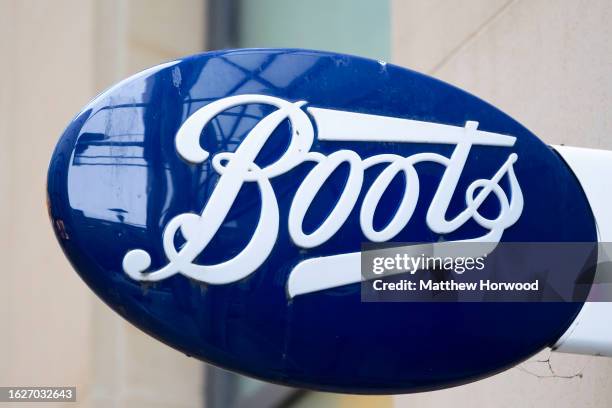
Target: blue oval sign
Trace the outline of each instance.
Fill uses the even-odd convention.
[[[332,391],[364,393],[403,393],[451,386],[481,378],[511,366],[556,341],[581,308],[581,303],[363,302],[361,296],[360,250],[363,242],[596,242],[595,222],[581,187],[561,159],[519,123],[472,95],[434,79],[387,63],[342,55],[304,50],[238,50],[202,54],[155,67],[124,81],[99,96],[74,119],[61,138],[51,160],[48,183],[50,213],[57,238],[80,276],[108,305],[142,330],[183,352],[228,369],[282,384]]]

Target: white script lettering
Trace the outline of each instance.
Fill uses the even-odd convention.
[[[523,197],[513,166],[518,157],[512,152],[491,178],[477,179],[470,184],[465,193],[466,207],[452,219],[447,219],[447,211],[473,145],[513,147],[515,137],[477,130],[478,122],[468,121],[463,127],[420,121],[311,107],[305,108],[317,124],[317,139],[332,141],[416,143],[450,144],[455,146],[450,158],[436,153],[420,153],[405,157],[395,154],[380,154],[363,159],[353,150],[339,150],[327,156],[311,150],[315,135],[313,124],[303,108],[305,101],[291,102],[276,97],[261,95],[240,95],[221,99],[204,106],[189,117],[177,132],[175,143],[178,154],[189,163],[198,164],[208,160],[210,154],[199,145],[200,134],[205,125],[223,111],[244,104],[267,104],[278,108],[256,124],[234,152],[221,152],[212,157],[212,167],[221,176],[201,214],[188,213],[177,215],[167,224],[162,237],[168,264],[157,271],[147,271],[152,261],[147,251],[139,249],[128,251],[123,260],[123,270],[134,279],[144,281],[157,281],[179,273],[200,281],[213,284],[226,284],[242,279],[257,270],[268,258],[276,241],[280,224],[277,198],[269,180],[288,172],[304,162],[315,162],[314,166],[296,191],[288,216],[288,230],[294,244],[303,248],[317,247],[331,238],[342,226],[355,206],[363,186],[364,172],[373,165],[387,165],[366,192],[359,213],[360,226],[366,238],[374,242],[384,242],[393,238],[405,228],[413,215],[419,196],[419,177],[414,165],[421,162],[434,162],[446,168],[426,215],[426,223],[433,232],[443,234],[455,231],[471,219],[489,232],[465,241],[499,242],[504,231],[519,219],[523,208]],[[260,192],[261,206],[258,223],[247,245],[233,258],[215,265],[194,265],[194,260],[208,245],[224,222],[240,190],[245,183],[256,183]],[[343,163],[349,164],[349,172],[344,188],[331,212],[315,231],[305,234],[302,223],[316,195],[330,175]],[[386,226],[378,230],[373,225],[374,214],[384,193],[393,179],[400,171],[405,175],[406,185],[398,209]],[[289,120],[292,129],[288,148],[276,161],[263,167],[256,165],[255,160],[274,130],[285,120]],[[302,279],[298,276],[289,278],[297,286],[292,293],[299,294],[359,281],[361,277],[358,269],[347,275],[328,278],[325,283],[312,283],[313,275]],[[335,266],[353,256],[349,265],[354,265],[354,253],[306,260],[296,267],[291,275],[319,264],[319,271],[326,258]],[[499,203],[499,213],[495,218],[487,218],[478,211],[491,192]],[[499,183],[506,174],[510,182],[510,199]],[[186,243],[179,249],[175,248],[174,237],[179,230]]]

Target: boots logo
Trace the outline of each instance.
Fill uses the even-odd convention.
[[[457,230],[471,219],[488,232],[465,241],[498,243],[506,229],[518,221],[523,209],[523,195],[513,167],[519,158],[511,151],[516,137],[478,130],[478,122],[468,120],[464,127],[421,121],[305,106],[307,101],[292,102],[276,97],[253,94],[227,97],[208,104],[191,115],[178,130],[175,141],[176,151],[187,163],[200,164],[209,159],[220,178],[200,214],[186,213],[175,216],[165,227],[162,238],[167,264],[158,270],[149,270],[152,257],[143,249],[132,249],[123,258],[123,269],[133,279],[143,281],[158,281],[179,273],[199,281],[214,284],[228,284],[246,277],[255,272],[269,257],[275,244],[281,223],[286,222],[291,239],[296,246],[308,249],[324,244],[341,228],[356,205],[363,186],[364,175],[373,165],[386,165],[366,192],[359,209],[360,227],[366,238],[373,242],[384,242],[392,239],[408,225],[419,199],[419,175],[414,165],[430,161],[446,168],[427,211],[426,224],[433,233],[446,234]],[[208,245],[224,222],[241,188],[246,183],[256,183],[260,194],[261,208],[257,225],[247,245],[232,259],[213,265],[198,265],[193,261]],[[359,252],[314,258],[303,261],[294,268],[289,278],[288,293],[293,296],[360,281]],[[206,124],[225,110],[248,104],[270,104],[277,109],[257,123],[233,152],[222,152],[212,156],[199,145],[200,135]],[[465,193],[465,208],[449,220],[447,212],[472,146],[508,147],[509,153],[496,172],[472,181]],[[337,141],[359,143],[419,143],[452,145],[453,150],[449,158],[437,153],[418,153],[406,157],[392,153],[361,157],[352,150],[338,150],[327,156],[311,149],[315,138],[321,141]],[[305,233],[302,226],[304,218],[317,194],[329,176],[344,162],[350,167],[346,183],[335,205],[321,225],[312,232]],[[278,203],[270,180],[287,173],[304,162],[315,162],[314,166],[298,188],[292,201],[287,220],[280,220]],[[376,230],[373,220],[377,206],[390,183],[401,171],[405,175],[406,185],[397,210],[385,227]],[[286,151],[274,162],[262,167],[254,163],[257,156],[274,130],[287,118],[291,125],[291,137]],[[497,200],[499,208],[497,216],[488,218],[479,212],[480,205],[491,195]],[[179,232],[186,241],[179,249],[175,247],[174,238]],[[509,197],[499,183],[506,176],[509,182]],[[314,119],[316,130],[311,121],[308,114]]]
[[[58,243],[83,281],[111,308],[139,328],[181,352],[226,369],[290,387],[359,394],[399,394],[434,390],[483,378],[516,363],[557,342],[583,307],[575,295],[590,290],[590,265],[577,267],[601,254],[586,244],[584,252],[546,251],[545,243],[597,243],[598,233],[593,212],[577,176],[557,152],[504,112],[472,95],[436,79],[381,61],[325,52],[290,49],[243,49],[204,53],[150,68],[112,87],[84,107],[62,134],[49,164],[47,188],[49,213]],[[534,290],[499,290],[494,284],[532,285],[538,279]],[[488,287],[469,291],[469,282],[487,283]],[[482,271],[477,259],[487,254]],[[529,251],[514,251],[517,243]]]

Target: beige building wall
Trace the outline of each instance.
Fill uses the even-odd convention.
[[[392,4],[392,62],[418,70],[465,89],[498,107],[515,118],[548,143],[612,149],[612,23],[612,3],[608,0],[461,0],[394,0]],[[527,362],[500,374],[472,384],[442,391],[395,397],[396,406],[413,408],[449,406],[460,407],[612,407],[612,358],[556,354],[546,350]]]
[[[74,385],[78,387],[78,406],[113,407],[202,407],[204,364],[187,357],[150,338],[120,318],[93,295],[68,264],[53,236],[45,208],[45,189],[47,165],[56,142],[64,128],[81,108],[98,93],[115,82],[146,67],[203,50],[204,39],[205,2],[201,0],[164,1],[160,0],[0,0],[0,243],[1,258],[3,263],[0,285],[0,385],[29,386]]]
[[[91,2],[73,2],[59,7],[38,2],[18,1],[0,1],[0,56],[1,99],[0,110],[0,224],[2,228],[0,248],[2,263],[0,282],[2,322],[0,340],[0,384],[5,385],[36,385],[75,384],[83,388],[90,369],[92,299],[61,253],[52,233],[45,206],[46,167],[55,143],[64,126],[89,98],[93,90],[92,33],[90,29],[92,9]],[[70,13],[86,17],[70,20]]]

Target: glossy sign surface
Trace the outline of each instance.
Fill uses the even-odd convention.
[[[85,107],[63,133],[51,160],[48,183],[50,214],[59,243],[81,277],[108,305],[142,330],[187,354],[242,373],[293,386],[356,393],[401,393],[446,387],[478,379],[511,366],[557,340],[581,308],[581,303],[362,303],[360,296],[359,271],[353,267],[362,242],[431,242],[460,240],[522,242],[596,241],[596,231],[590,209],[578,182],[557,155],[516,121],[476,97],[434,79],[390,64],[349,56],[302,50],[236,50],[199,55],[154,67],[116,85]]]

